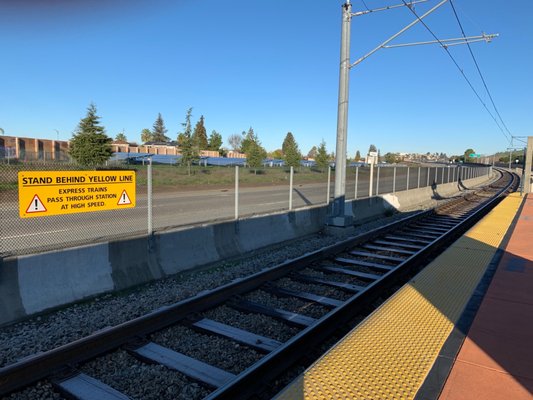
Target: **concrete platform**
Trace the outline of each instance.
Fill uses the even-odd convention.
[[[529,400],[533,399],[533,195],[529,194],[520,212],[512,233],[495,275],[457,357],[439,399],[443,400],[498,399]]]
[[[504,296],[488,310],[494,325],[499,329],[495,335],[487,331],[487,322],[481,322],[475,336],[467,336],[468,329],[483,297],[483,286],[487,286],[507,241],[507,232],[515,232],[520,237],[529,238],[529,244],[511,251],[525,261],[517,264],[506,254],[502,260],[510,259],[507,269],[531,270],[531,252],[526,254],[527,247],[533,248],[532,229],[515,230],[517,212],[526,223],[533,223],[531,215],[531,200],[522,207],[523,199],[517,193],[505,199],[483,219],[351,332],[340,342],[276,397],[277,400],[298,399],[373,399],[377,400],[420,399],[438,399],[442,393],[446,400],[471,398],[482,399],[519,399],[532,397],[517,397],[516,392],[531,396],[531,377],[533,357],[526,352],[521,356],[524,347],[531,346],[533,335],[529,330],[533,320],[531,301],[533,296],[515,286],[516,278],[505,280],[496,279],[500,290],[486,299],[495,303],[498,296]],[[485,383],[473,379],[462,370],[457,372],[463,383],[473,384],[462,392],[452,383],[441,391],[461,345],[469,342],[485,351],[485,367],[476,366],[473,356],[474,350],[466,351],[460,367],[464,369],[473,366],[484,369],[484,373],[495,371],[504,377],[499,387],[504,390],[509,389],[509,393],[498,393],[499,397],[486,397],[484,389],[477,387]],[[503,381],[511,379],[511,373],[496,369],[500,363],[513,366],[519,383],[514,388]],[[512,308],[519,303],[519,312],[507,310],[497,318],[495,312],[506,305]],[[502,340],[510,342],[511,349],[505,349],[501,355],[496,349]],[[533,282],[524,281],[517,285],[533,293]],[[509,329],[499,325],[514,326],[510,330],[518,335],[515,339],[508,340]],[[522,319],[525,326],[524,336],[521,328],[516,326]],[[470,374],[482,380],[482,375],[470,370]],[[507,290],[517,293],[507,298]],[[491,364],[490,357],[497,362]]]

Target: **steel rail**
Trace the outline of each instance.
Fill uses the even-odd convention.
[[[432,210],[420,212],[401,220],[370,231],[344,241],[307,254],[274,267],[243,278],[237,279],[232,282],[217,288],[171,305],[162,307],[150,313],[110,328],[106,328],[88,336],[48,351],[31,356],[13,364],[0,368],[0,397],[13,392],[56,373],[61,373],[67,365],[74,365],[82,363],[132,342],[184,320],[190,316],[223,303],[235,296],[253,290],[270,281],[286,276],[291,272],[303,268],[313,262],[343,251],[349,248],[383,234],[396,229],[403,224],[417,220],[431,214]]]
[[[49,376],[60,373],[68,366],[80,364],[121,347],[136,342],[152,333],[166,328],[186,319],[190,316],[226,302],[233,297],[259,288],[267,282],[278,279],[307,266],[313,262],[327,258],[397,229],[405,225],[434,214],[434,210],[420,212],[400,220],[294,259],[244,278],[238,279],[220,287],[168,306],[162,307],[150,313],[110,328],[103,329],[88,336],[51,350],[29,357],[0,369],[0,397],[19,390]],[[213,393],[209,398],[218,398],[213,396],[223,396],[221,398],[244,398],[242,397],[224,397],[245,381],[262,369],[264,365],[271,365],[271,359],[279,360],[281,350],[276,350],[257,363],[257,367],[253,366],[241,373],[236,380]],[[291,350],[303,337],[307,338],[316,328],[311,327],[299,333],[282,347]],[[333,311],[333,316],[349,315],[353,308],[352,302],[362,297],[360,293],[351,298],[350,302]],[[369,285],[363,293],[377,293],[382,290],[382,285],[377,285],[379,281]],[[384,276],[397,276],[402,268],[398,267]],[[422,252],[427,252],[428,245]],[[458,202],[453,200],[450,205]],[[415,259],[411,256],[408,260]],[[328,314],[319,321],[326,318]]]
[[[382,278],[367,286],[365,290],[354,295],[341,306],[331,311],[320,319],[317,323],[303,330],[281,346],[238,375],[236,379],[210,394],[205,400],[240,399],[247,399],[267,388],[269,381],[273,380],[308,352],[312,348],[322,342],[337,330],[339,326],[346,324],[356,314],[373,301],[384,291],[396,283],[402,276],[406,276],[411,270],[420,268],[437,247],[444,246],[465,232],[478,221],[503,198],[503,194],[516,183],[515,175],[511,174],[511,182],[502,189],[490,200],[475,208],[473,213],[464,220],[460,222],[447,233],[430,243],[419,252],[408,258],[394,269],[387,273]]]

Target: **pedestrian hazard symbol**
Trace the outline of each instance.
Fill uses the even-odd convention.
[[[124,189],[121,195],[117,204],[120,205],[129,205],[132,203],[129,197]]]
[[[26,213],[33,213],[46,212],[47,210],[46,208],[40,199],[37,194],[33,197],[33,198],[26,211]]]
[[[29,218],[85,212],[90,212],[134,208],[136,203],[136,194],[135,171],[129,170],[118,170],[100,171],[71,170],[67,171],[19,171],[18,176],[19,200],[19,214],[21,218]]]

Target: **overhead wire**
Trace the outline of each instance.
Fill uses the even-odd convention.
[[[404,4],[415,16],[418,20],[428,31],[441,46],[446,52],[461,74],[469,86],[483,106],[488,113],[492,118],[502,133],[506,138],[508,140],[507,134],[502,128],[479,94],[474,87],[471,82],[466,75],[463,70],[450,52],[448,48],[436,35],[411,7],[407,4],[405,0],[401,0]]]
[[[509,135],[513,138],[513,136],[503,120],[490,92],[484,77],[481,71],[472,49],[469,43],[467,41],[467,45],[472,58],[489,98],[493,106],[495,111],[504,127]],[[457,13],[456,9],[452,0],[449,0],[456,19],[461,30],[462,35],[466,40],[466,35],[461,22]]]
[[[366,11],[370,11],[370,10],[365,1],[363,0],[361,0],[361,1],[366,9],[368,10]]]

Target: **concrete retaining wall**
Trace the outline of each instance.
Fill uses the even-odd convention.
[[[270,245],[317,232],[324,228],[328,208],[324,205],[290,212],[273,214],[245,219],[158,233],[151,237],[141,237],[31,255],[14,257],[1,260],[0,269],[0,326],[40,312],[92,297],[107,292],[124,289],[193,268],[211,263]],[[456,183],[425,188],[349,202],[347,209],[352,211],[356,223],[379,217],[394,208],[401,210],[426,201],[431,198],[446,197],[461,191]],[[486,176],[464,182],[466,186],[472,187],[487,180]]]

